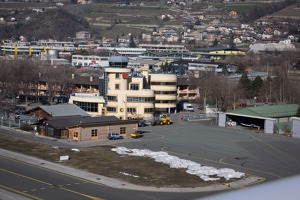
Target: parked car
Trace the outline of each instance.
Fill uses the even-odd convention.
[[[144,120],[139,120],[138,125],[139,127],[143,127],[146,126],[146,121]]]
[[[136,139],[142,137],[143,135],[141,130],[136,130],[135,132],[131,134],[131,137]]]
[[[108,139],[110,140],[123,139],[123,135],[122,137],[119,133],[114,132],[110,132],[108,135]]]

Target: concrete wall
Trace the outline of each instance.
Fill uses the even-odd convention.
[[[226,125],[226,114],[224,113],[218,113],[217,117],[218,115],[218,123],[217,121],[218,125],[218,126],[225,127]]]
[[[298,117],[293,117],[291,118],[292,122],[292,137],[300,138],[300,118]]]
[[[272,134],[276,131],[274,131],[274,127],[276,122],[276,119],[265,119],[264,124],[264,133],[271,134]]]

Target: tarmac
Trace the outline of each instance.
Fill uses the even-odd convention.
[[[263,177],[252,176],[248,176],[239,180],[231,182],[227,184],[219,184],[202,187],[182,188],[150,187],[131,184],[123,181],[114,179],[100,175],[76,169],[61,165],[59,163],[55,163],[33,157],[3,149],[0,148],[0,155],[5,157],[9,157],[18,160],[48,169],[80,178],[84,179],[101,184],[114,188],[118,189],[137,190],[144,191],[167,192],[204,192],[225,190],[241,188],[255,184],[263,181]],[[0,199],[11,200],[9,199],[28,200],[28,198],[19,195],[2,189],[0,187]],[[90,143],[86,144],[83,143],[76,145],[79,147],[94,146]],[[106,140],[104,141],[98,141],[97,144],[101,143],[105,143],[110,142]],[[18,131],[28,134],[33,134],[23,131]],[[67,141],[62,141],[62,143],[70,143]],[[3,128],[12,129],[7,127],[0,127]],[[43,137],[41,136],[34,136],[37,137]],[[15,129],[12,130],[16,131]],[[121,141],[124,142],[124,140]]]

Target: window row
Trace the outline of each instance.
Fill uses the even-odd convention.
[[[107,100],[110,101],[117,101],[117,96],[107,96]]]
[[[144,111],[144,113],[153,113],[154,112],[154,108],[145,108]]]
[[[131,84],[130,86],[130,90],[139,90],[139,84]]]
[[[107,107],[107,111],[110,112],[116,112],[116,107]]]
[[[153,97],[127,97],[127,102],[154,102],[155,98]]]
[[[82,109],[87,112],[98,112],[98,103],[84,102],[74,101],[74,104],[81,108]]]
[[[127,108],[127,112],[131,113],[135,113],[136,112],[136,108]]]
[[[156,91],[153,93],[158,94],[177,94],[177,91]]]
[[[175,82],[152,82],[149,84],[154,85],[177,85],[177,83]]]
[[[176,101],[172,100],[156,100],[155,103],[172,103],[176,104]]]
[[[154,112],[154,108],[144,108],[144,113],[152,113]],[[112,112],[116,112],[117,110],[117,108],[115,107],[107,107],[107,111]],[[127,112],[130,113],[136,113],[136,108],[130,107],[132,108],[127,108]]]
[[[98,58],[84,57],[74,57],[71,59],[85,60],[95,60],[99,61],[100,60],[105,60],[103,59]],[[108,60],[107,58],[106,60]]]

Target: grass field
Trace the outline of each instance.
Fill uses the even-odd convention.
[[[172,169],[167,165],[156,162],[150,158],[129,156],[120,155],[112,151],[111,150],[112,146],[104,146],[88,148],[80,148],[80,152],[71,151],[70,149],[54,148],[51,146],[22,140],[9,136],[1,134],[0,141],[0,148],[1,148],[21,153],[39,158],[53,162],[57,162],[59,160],[59,156],[64,155],[70,155],[70,160],[59,163],[64,165],[101,175],[125,181],[134,184],[146,186],[165,187],[196,187],[218,184],[227,182],[222,178],[219,182],[213,181],[207,182],[203,181],[197,176],[187,174],[184,169]],[[136,177],[125,175],[125,173],[136,176]]]
[[[290,6],[277,12],[270,16],[272,16],[272,17],[289,18],[296,19],[300,19],[300,4],[299,2],[299,7],[296,5],[298,4],[296,4],[292,6]]]
[[[125,20],[129,18],[138,18],[147,20],[152,18],[157,17],[163,14],[169,14],[170,12],[168,8],[167,7],[147,6],[140,7],[136,6],[130,6],[124,7],[116,6],[109,4],[95,4],[91,5],[70,5],[63,8],[69,11],[69,12],[78,14],[84,17],[88,17],[94,19],[101,17],[103,20],[110,21],[111,18]]]

